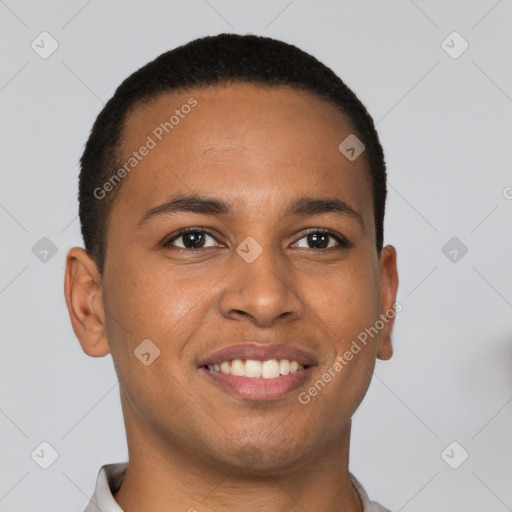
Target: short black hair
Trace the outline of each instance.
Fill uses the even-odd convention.
[[[229,83],[245,83],[268,86],[287,86],[317,95],[342,111],[352,123],[357,137],[363,142],[372,186],[377,252],[381,251],[383,243],[383,226],[386,196],[386,169],[383,152],[373,120],[360,100],[333,71],[314,57],[295,46],[276,39],[261,36],[224,33],[219,35],[199,38],[162,54],[133,73],[120,84],[95,121],[80,161],[79,192],[79,213],[85,249],[96,261],[100,274],[103,273],[107,247],[106,235],[109,215],[119,185],[107,194],[98,197],[98,192],[121,164],[119,158],[119,148],[127,115],[143,102],[163,93]]]

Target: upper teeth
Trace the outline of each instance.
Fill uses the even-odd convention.
[[[257,377],[270,378],[275,378],[281,375],[286,375],[305,369],[304,365],[300,364],[295,360],[282,359],[282,360],[273,359],[262,361],[249,359],[245,360],[239,359],[235,359],[231,361],[225,361],[220,364],[209,364],[207,369],[237,376],[243,376],[253,378]]]

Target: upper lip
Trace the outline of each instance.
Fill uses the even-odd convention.
[[[287,359],[291,361],[295,360],[300,364],[307,366],[317,365],[316,357],[311,353],[293,346],[284,344],[264,344],[253,342],[247,343],[234,345],[222,348],[211,353],[202,358],[199,362],[198,367],[202,367],[211,364],[217,364],[235,359],[250,359],[264,361],[271,359]]]

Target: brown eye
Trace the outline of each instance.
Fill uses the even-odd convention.
[[[324,249],[328,249],[337,247],[342,248],[348,248],[353,246],[346,238],[339,234],[321,230],[315,230],[309,232],[298,241],[297,244],[302,240],[306,240],[306,246],[302,246],[301,248]],[[333,240],[335,244],[331,244]]]
[[[215,241],[215,238],[206,231],[202,229],[192,228],[188,228],[178,232],[176,235],[164,243],[164,247],[174,246],[180,249],[199,249],[203,248],[214,247],[215,245],[206,246],[205,244],[209,238]],[[181,239],[181,243],[174,243]]]

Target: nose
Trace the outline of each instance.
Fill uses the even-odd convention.
[[[257,259],[249,263],[237,254],[233,254],[232,269],[223,281],[224,287],[220,297],[220,311],[224,317],[236,320],[248,319],[256,325],[262,327],[269,327],[278,322],[296,320],[304,314],[305,308],[304,302],[295,288],[297,281],[292,270],[281,257],[267,248],[260,255]]]

